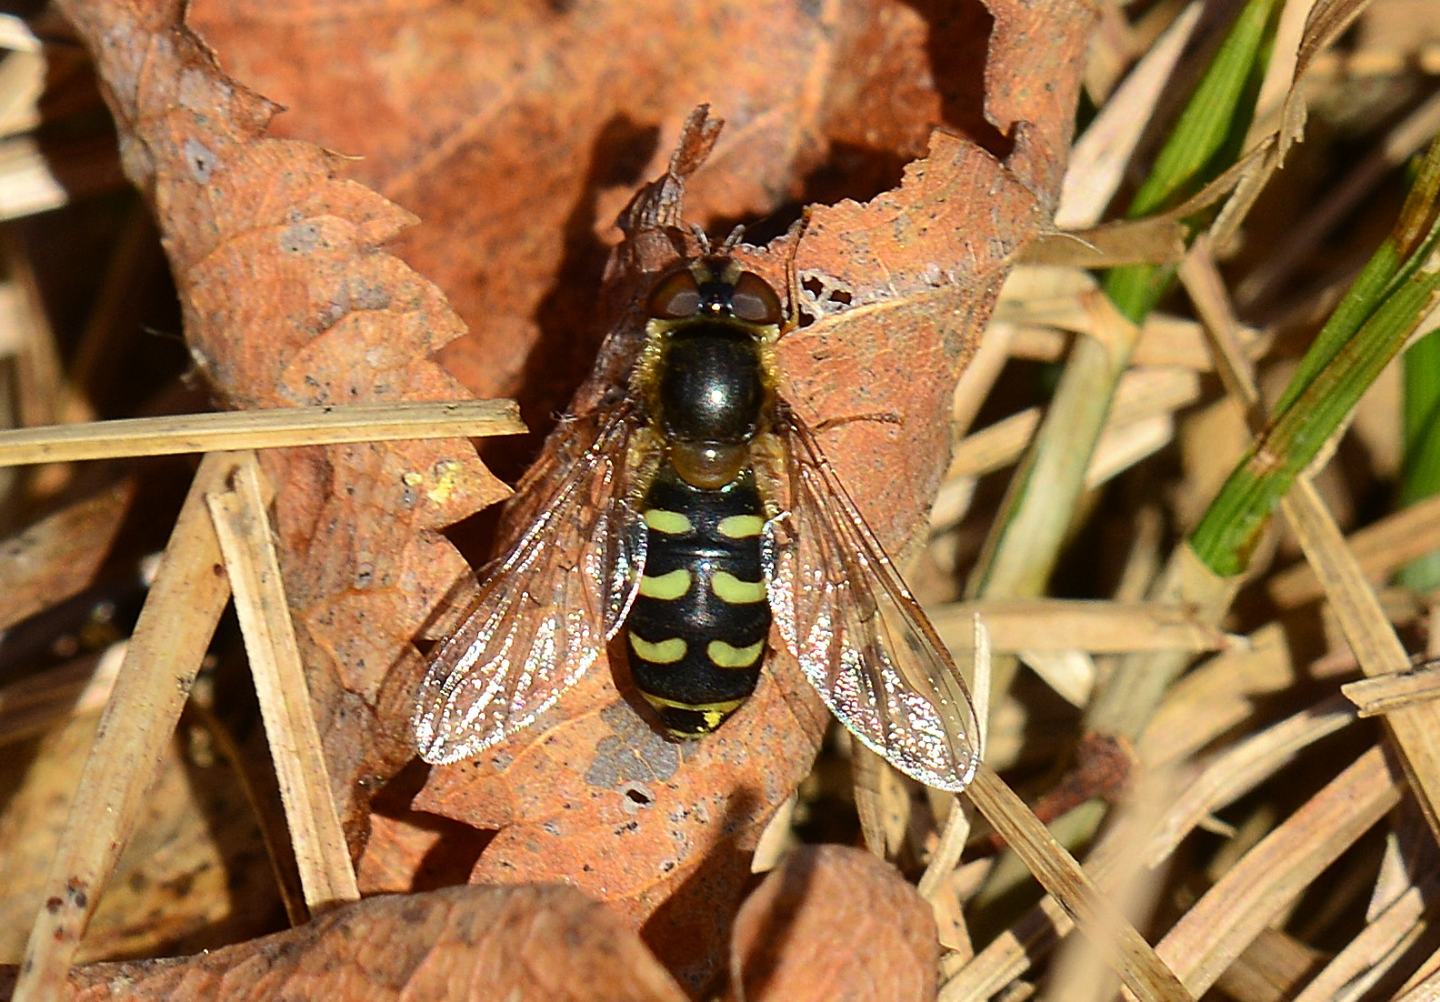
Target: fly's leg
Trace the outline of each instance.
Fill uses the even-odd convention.
[[[817,435],[833,428],[852,423],[869,421],[879,423],[895,425],[903,425],[904,421],[902,416],[894,412],[871,412],[859,414],[834,417],[823,420],[814,425],[812,430]]]
[[[789,509],[790,500],[785,445],[780,436],[772,432],[762,432],[753,439],[750,450],[751,460],[758,492],[759,492],[767,521],[775,518]]]
[[[789,245],[789,251],[786,258],[786,277],[788,308],[786,319],[776,337],[777,342],[786,335],[800,326],[801,287],[798,273],[797,258],[800,240],[809,223],[812,210],[807,206],[803,211],[801,217],[791,226],[786,235]]]
[[[644,497],[659,470],[665,454],[665,444],[661,436],[648,426],[642,426],[630,436],[625,463],[624,499],[635,510],[640,512]]]

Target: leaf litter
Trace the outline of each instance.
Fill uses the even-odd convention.
[[[568,404],[595,407],[634,349],[633,295],[703,220],[713,233],[758,218],[745,262],[777,283],[793,249],[805,292],[806,321],[782,346],[789,396],[813,420],[892,411],[902,423],[848,422],[826,433],[826,448],[891,552],[914,556],[922,594],[943,602],[956,596],[942,572],[974,554],[965,540],[988,485],[1020,452],[1013,446],[973,467],[947,463],[954,383],[976,349],[987,315],[1003,297],[1014,359],[1059,359],[1071,330],[1104,334],[1082,281],[1042,302],[1000,285],[1022,256],[1077,279],[1086,260],[1174,260],[1174,218],[1102,227],[1078,241],[1053,230],[1091,13],[1080,4],[711,6],[674,26],[633,6],[596,3],[515,12],[306,4],[279,17],[263,5],[192,5],[191,23],[218,52],[229,76],[178,24],[178,8],[105,3],[70,11],[81,37],[108,39],[96,60],[122,132],[126,169],[155,205],[185,311],[186,335],[212,391],[229,407],[514,394],[543,431]],[[447,608],[464,601],[465,564],[438,532],[504,495],[464,442],[306,448],[265,458],[284,578],[336,794],[364,891],[373,894],[469,879],[486,885],[565,881],[606,904],[632,936],[623,967],[655,972],[649,949],[693,992],[726,969],[732,922],[738,937],[765,898],[751,895],[750,855],[770,819],[802,784],[781,843],[837,788],[833,753],[806,779],[828,721],[793,667],[776,656],[754,701],[699,747],[678,747],[656,738],[598,663],[571,695],[517,739],[466,766],[400,771],[409,757],[406,696],[423,662],[410,641],[445,629]],[[1245,595],[1222,631],[1197,610],[1138,599],[1105,611],[1121,620],[1091,659],[1066,649],[1043,624],[1064,612],[1008,606],[1016,624],[996,635],[1082,703],[1109,656],[1171,644],[1213,660],[1175,688],[1139,747],[1199,767],[1202,754],[1234,752],[1253,796],[1273,796],[1297,760],[1319,766],[1311,800],[1282,797],[1269,836],[1184,919],[1184,905],[1144,928],[1191,990],[1281,962],[1288,929],[1256,934],[1274,918],[1226,889],[1302,893],[1398,799],[1350,725],[1328,724],[1285,742],[1257,695],[1294,701],[1318,681],[1354,677],[1333,621],[1316,622],[1318,589],[1304,563],[1273,579],[1280,620],[1268,622]],[[1147,469],[1145,458],[1190,431],[1195,403],[1217,410],[1214,367],[1182,302],[1147,323],[1136,375],[1185,368],[1183,390],[1116,413],[1114,457],[1104,461],[1121,486]],[[1403,4],[1315,3],[1295,74],[1310,72],[1312,88],[1279,87],[1280,146],[1325,115],[1334,35],[1357,16],[1380,64],[1419,39],[1366,28]],[[796,923],[777,961],[840,971],[859,956],[879,970],[917,954],[891,951],[842,910],[868,901],[860,876],[793,903],[818,910],[814,934]],[[1050,785],[1025,755],[1051,711],[1027,694],[995,710],[991,761],[1039,796]],[[947,957],[945,996],[1005,988],[1045,949],[1016,952],[1013,926],[967,964]],[[346,970],[346,951],[323,928],[370,929],[383,957],[401,958],[410,940],[381,909],[336,912],[298,931],[333,970]],[[930,854],[945,807],[896,789],[890,848],[913,877]],[[1265,215],[1276,141],[1261,132],[1245,166],[1207,196],[1232,199],[1221,228]],[[1414,556],[1414,535],[1361,530],[1352,540],[1373,576]],[[231,947],[237,977],[295,977],[262,940]],[[1244,350],[1261,370],[1285,364],[1284,325],[1254,328]],[[1234,813],[1237,783],[1172,801],[1190,827],[1205,810]],[[190,974],[198,987],[223,968],[200,960],[127,969],[124,978]],[[1123,94],[1137,115],[1164,114],[1162,72]],[[526,939],[530,987],[572,957]],[[1345,828],[1317,820],[1361,784],[1367,813]],[[946,532],[912,543],[932,495],[944,482]],[[486,450],[496,469],[514,479],[536,442]],[[1426,611],[1398,595],[1374,606],[1414,632]],[[1157,15],[1127,25],[1130,63],[1162,26]],[[797,246],[780,236],[802,203],[815,206]],[[1104,526],[1139,519],[1130,503],[1093,513]],[[1137,537],[1129,565],[1141,575],[1158,557]],[[1185,477],[1229,459],[1192,452]],[[454,533],[474,561],[484,527]],[[553,905],[499,890],[534,916]],[[1351,753],[1324,759],[1338,725]],[[807,857],[781,854],[774,885]],[[945,603],[958,638],[970,607]],[[992,375],[979,392],[1005,394],[1011,376]],[[1143,420],[1160,434],[1121,448]],[[1421,921],[1394,912],[1397,941]],[[1097,867],[1115,858],[1113,839],[1096,848]],[[1172,642],[1143,624],[1182,626]],[[485,970],[482,981],[514,974],[515,964]]]

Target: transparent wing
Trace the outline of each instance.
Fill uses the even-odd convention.
[[[418,690],[412,726],[419,754],[427,763],[444,764],[472,757],[532,722],[582,676],[623,622],[634,599],[645,560],[646,535],[643,520],[623,499],[622,471],[632,424],[628,405],[606,416],[590,445],[556,481],[553,494],[506,555],[486,569],[477,599],[457,631],[439,647]]]
[[[791,511],[766,525],[766,552],[770,604],[783,639],[832,712],[853,735],[900,770],[931,787],[958,792],[971,781],[979,760],[978,725],[966,685],[941,641],[828,463],[810,430],[796,416],[785,415]]]

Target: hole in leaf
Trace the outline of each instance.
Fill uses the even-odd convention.
[[[624,785],[620,791],[628,800],[627,809],[633,804],[635,808],[644,808],[649,806],[654,802],[653,794],[642,784],[631,782]]]

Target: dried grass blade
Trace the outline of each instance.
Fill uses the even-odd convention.
[[[1022,976],[1035,960],[1048,954],[1059,940],[1073,928],[1073,922],[1054,898],[1047,895],[1042,901],[988,944],[967,964],[944,984],[937,1002],[967,1002],[974,999],[987,999],[998,994]]]
[[[244,453],[227,488],[205,493],[232,589],[307,903],[312,915],[324,907],[360,899],[356,880],[330,787],[330,782],[281,578],[279,563],[262,494],[261,477],[254,453]]]
[[[886,760],[857,741],[851,741],[851,758],[854,777],[854,800],[866,848],[880,859],[894,859],[903,844],[910,822],[912,807],[907,780],[888,764]]]
[[[966,794],[1049,892],[1102,952],[1137,999],[1158,1000],[1188,999],[1192,997],[1171,970],[1122,914],[1114,909],[1076,861],[994,771],[982,764]]]
[[[1373,589],[1369,586],[1355,556],[1347,549],[1343,536],[1308,477],[1297,474],[1278,504],[1319,580],[1325,583],[1326,594],[1362,670],[1371,677],[1406,671],[1409,660]],[[1259,396],[1249,362],[1241,355],[1234,334],[1233,316],[1206,244],[1201,241],[1182,268],[1182,275],[1214,338],[1220,371],[1230,391],[1245,403],[1256,432],[1265,422],[1257,403]],[[1440,841],[1440,708],[1430,703],[1407,706],[1388,715],[1386,721],[1398,744],[1420,806],[1430,826]],[[1340,352],[1338,335],[1331,346],[1318,342],[1308,355]],[[1426,212],[1427,228],[1433,228],[1433,214]],[[1218,512],[1213,504],[1202,525]],[[1361,319],[1355,318],[1349,329],[1359,328]],[[1194,545],[1201,535],[1199,528],[1191,538]]]
[[[1199,775],[1187,784],[1183,794],[1166,809],[1164,821],[1158,826],[1145,852],[1149,865],[1157,866],[1173,853],[1183,839],[1212,812],[1254,788],[1292,760],[1299,751],[1349,724],[1355,715],[1342,698],[1335,696],[1255,734],[1215,756]]]
[[[1148,602],[1128,603],[1063,599],[1010,599],[999,598],[940,605],[927,609],[933,624],[953,650],[969,646],[970,623],[975,615],[983,617],[993,650],[1004,653],[1084,651],[1093,654],[1123,653],[1152,650],[1174,650],[1199,653],[1246,646],[1246,641],[1200,621],[1192,607]]]
[[[1440,969],[1436,969],[1422,979],[1418,981],[1401,995],[1397,996],[1396,1002],[1433,1002],[1436,998],[1440,998]]]
[[[1415,558],[1440,548],[1440,495],[1417,503],[1354,532],[1345,538],[1347,545],[1366,577],[1372,580],[1383,579]],[[1293,607],[1324,597],[1324,588],[1311,564],[1301,563],[1270,578],[1265,587],[1269,595],[1281,607]]]
[[[498,436],[523,433],[526,429],[519,418],[517,405],[511,400],[484,400],[283,408],[130,419],[23,429],[0,433],[0,466],[37,463],[297,446],[431,438]]]
[[[1400,801],[1400,778],[1392,772],[1382,748],[1370,749],[1253,848],[1178,921],[1158,947],[1159,955],[1173,966],[1191,990],[1202,994],[1282,909],[1316,879],[1324,869]]]
[[[1367,584],[1357,562],[1344,545],[1344,538],[1312,484],[1302,477],[1280,506],[1320,579],[1326,583],[1328,599],[1363,672],[1369,677],[1403,672],[1409,668],[1409,660],[1373,589]],[[1420,806],[1436,838],[1440,842],[1440,705],[1429,702],[1409,705],[1386,714],[1385,720],[1401,751],[1405,768]]]
[[[955,797],[933,857],[918,882],[917,889],[922,896],[933,898],[943,884],[944,879],[958,866],[971,826],[961,798]],[[980,725],[979,744],[983,756],[986,734],[988,729],[991,644],[988,626],[976,612],[971,618],[975,668],[973,675],[972,691],[977,719]]]
[[[231,590],[227,578],[214,572],[222,557],[203,498],[206,492],[221,489],[238,462],[234,456],[214,453],[203,460],[183,506],[134,631],[85,767],[47,881],[47,903],[36,915],[13,998],[18,1002],[34,1002],[63,997],[66,975],[102,889],[132,829],[144,793],[172,733]]]
[[[1293,1002],[1328,1002],[1348,995],[1354,997],[1383,977],[1422,934],[1427,901],[1432,901],[1440,890],[1440,882],[1433,877],[1413,887],[1365,925],[1294,998]]]
[[[1418,668],[1404,672],[1376,676],[1343,685],[1340,690],[1357,708],[1359,716],[1367,717],[1390,713],[1417,702],[1433,700],[1440,696],[1440,671],[1432,668]]]
[[[1072,149],[1055,217],[1056,225],[1070,230],[1094,225],[1100,221],[1109,202],[1124,179],[1125,170],[1146,129],[1158,101],[1200,19],[1202,4],[1192,2],[1177,16],[1118,87]]]

